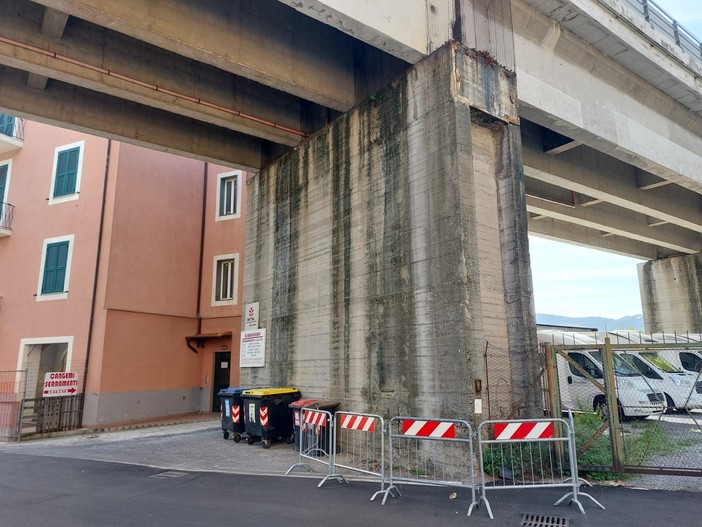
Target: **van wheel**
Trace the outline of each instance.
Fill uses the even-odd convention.
[[[609,420],[609,410],[607,404],[605,395],[600,395],[595,398],[593,403],[593,407],[594,411],[601,414],[605,420]],[[618,400],[617,401],[619,418],[620,422],[625,421],[625,416],[623,410]]]
[[[666,403],[666,407],[664,413],[668,414],[675,413],[677,409],[671,397],[666,393],[665,396]]]

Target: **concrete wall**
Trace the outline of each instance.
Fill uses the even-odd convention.
[[[507,356],[510,346],[517,353],[530,345],[529,338],[516,339],[514,328],[534,319],[530,299],[528,259],[521,261],[513,252],[516,242],[526,243],[525,203],[513,202],[520,175],[511,150],[518,138],[503,119],[513,120],[515,95],[513,78],[494,63],[450,43],[414,67],[408,75],[347,114],[306,143],[260,173],[248,187],[245,301],[260,301],[260,324],[268,330],[265,368],[241,369],[242,384],[296,385],[307,395],[340,399],[346,409],[379,412],[386,415],[411,414],[441,417],[471,416],[474,400],[487,394],[475,392],[475,380],[486,386],[484,353],[487,341],[493,364],[501,364],[500,377],[519,393],[532,367],[522,356],[512,369]],[[512,394],[507,392],[490,402],[496,407],[510,407]],[[515,298],[515,285],[525,296]]]
[[[638,272],[645,328],[647,333],[658,332],[702,332],[702,254],[695,254],[646,262],[638,265]]]

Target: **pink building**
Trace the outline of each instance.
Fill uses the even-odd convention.
[[[218,389],[238,383],[238,359],[243,270],[245,182],[243,172],[42,124],[4,118],[0,123],[0,298],[0,370],[4,372],[28,370],[19,389],[30,399],[42,397],[46,372],[65,371],[78,373],[78,393],[84,393],[83,426],[92,426],[219,409]],[[15,137],[23,126],[23,137]]]

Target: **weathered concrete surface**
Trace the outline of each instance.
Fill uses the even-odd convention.
[[[645,327],[647,332],[702,332],[702,254],[695,254],[646,262],[638,265],[639,282]]]
[[[260,326],[268,329],[266,368],[241,370],[241,384],[297,385],[305,395],[338,398],[348,410],[381,412],[386,415],[411,414],[441,417],[469,417],[475,398],[486,399],[485,363],[495,368],[494,384],[514,387],[490,395],[492,408],[506,411],[530,381],[530,363],[536,351],[528,258],[526,222],[518,131],[506,122],[515,120],[515,78],[487,58],[451,43],[415,66],[406,76],[347,114],[262,172],[249,184],[244,299],[260,302]],[[509,352],[517,357],[510,369]],[[476,392],[476,380],[482,384],[482,392]]]

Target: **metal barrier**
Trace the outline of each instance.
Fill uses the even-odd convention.
[[[328,474],[317,486],[321,487],[328,479],[336,479],[342,482],[347,482],[341,475],[333,474],[334,458],[335,453],[334,448],[334,419],[330,411],[308,408],[300,408],[299,456],[298,462],[292,465],[285,473],[288,474],[297,468],[303,468],[309,472],[315,472],[308,460],[328,466]]]
[[[558,505],[569,499],[569,503],[575,503],[583,514],[586,514],[578,496],[588,496],[599,508],[605,509],[594,497],[579,491],[580,482],[578,474],[572,413],[569,413],[569,422],[562,419],[536,419],[513,421],[499,420],[482,422],[479,426],[477,434],[481,477],[480,490],[480,503],[484,503],[491,519],[494,519],[486,494],[488,490],[526,488],[569,487],[571,490],[553,504]],[[486,473],[492,478],[492,485],[486,484]]]
[[[467,514],[470,515],[474,507],[479,506],[476,498],[473,434],[470,424],[463,420],[434,419],[430,420],[412,417],[393,417],[388,426],[389,480],[383,501],[384,505],[388,495],[401,494],[395,483],[404,482],[425,485],[462,487],[471,489],[471,501]]]
[[[388,491],[385,487],[385,444],[384,437],[385,427],[383,418],[379,415],[348,412],[336,412],[335,419],[332,450],[333,454],[329,474],[320,484],[320,486],[327,480],[333,478],[343,482],[348,482],[344,477],[336,472],[338,468],[380,478],[380,490],[374,493],[370,499],[371,502],[379,495],[387,496]]]

